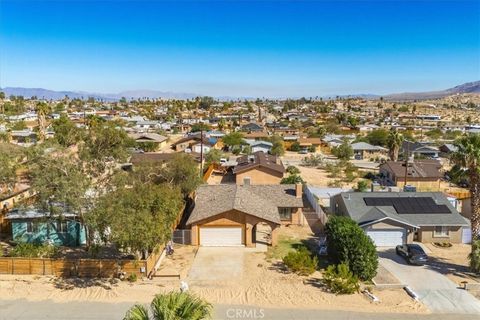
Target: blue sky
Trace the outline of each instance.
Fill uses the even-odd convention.
[[[42,87],[47,89],[98,92],[118,92],[124,90],[146,89],[216,95],[274,97],[361,93],[385,93],[442,89],[480,79],[480,1],[276,1],[112,1],[40,1],[0,0],[0,86]]]

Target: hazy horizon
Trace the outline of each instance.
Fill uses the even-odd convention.
[[[441,90],[480,79],[480,5],[478,1],[296,1],[271,2],[267,1],[214,2],[204,1],[15,1],[5,0],[0,3],[0,87],[41,88],[58,91],[80,91],[104,94],[135,90],[147,90],[217,96],[250,97],[291,97],[360,94],[383,94]]]

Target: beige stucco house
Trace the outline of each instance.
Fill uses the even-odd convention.
[[[191,229],[191,244],[205,246],[239,246],[254,247],[258,244],[275,245],[277,241],[277,234],[282,225],[295,224],[304,224],[303,209],[304,205],[302,185],[249,185],[221,184],[219,185],[202,185],[196,191],[194,207],[186,223]]]
[[[279,184],[284,177],[285,169],[281,161],[278,157],[260,151],[249,155],[242,156],[237,159],[237,164],[233,169],[236,184],[241,185],[245,184],[258,185]]]

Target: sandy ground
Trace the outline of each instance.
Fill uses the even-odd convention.
[[[286,272],[282,263],[274,259],[267,261],[265,253],[245,251],[242,277],[232,277],[227,280],[192,281],[189,285],[191,291],[213,304],[232,305],[249,305],[265,307],[298,308],[309,308],[363,312],[428,313],[428,311],[422,304],[415,302],[401,289],[377,291],[373,289],[373,293],[380,299],[381,303],[373,303],[362,294],[339,296],[326,292],[321,283],[321,272],[315,272],[311,277],[302,277]],[[164,278],[145,279],[132,283],[114,280],[62,279],[53,277],[0,275],[0,298],[5,299],[26,299],[32,301],[51,300],[55,302],[84,301],[111,302],[117,303],[126,302],[149,303],[155,294],[179,289],[180,279]],[[177,274],[183,280],[189,272],[197,249],[190,246],[176,246],[174,255],[166,259],[159,271],[160,274],[169,275]],[[302,239],[306,236],[312,236],[306,228],[296,227],[294,228],[285,228],[285,236]]]
[[[426,244],[422,244],[427,248],[430,260],[430,264],[457,284],[459,284],[463,281],[467,281],[471,283],[475,282],[480,283],[480,276],[470,272],[469,266],[468,255],[471,251],[471,245],[467,244],[453,244],[452,247],[446,248],[441,248],[429,243]]]

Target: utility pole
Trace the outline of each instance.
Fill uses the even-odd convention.
[[[405,168],[404,185],[404,191],[407,184],[408,168],[409,156],[409,141],[406,141],[406,147],[405,164]]]
[[[203,175],[203,130],[204,129],[200,130],[200,136],[201,140],[200,143],[201,148],[200,153],[200,168],[201,168],[200,172],[201,178]]]

